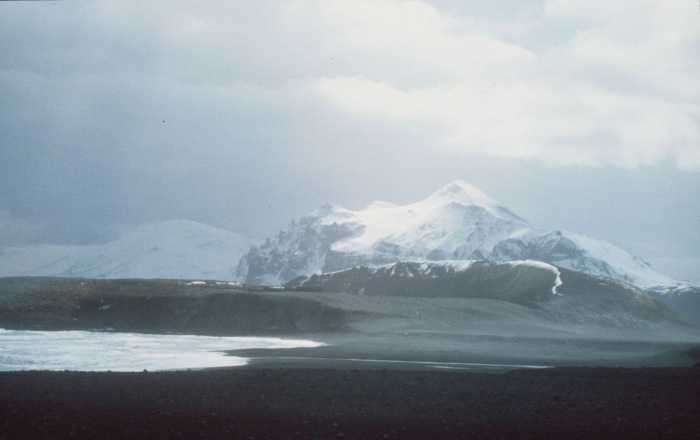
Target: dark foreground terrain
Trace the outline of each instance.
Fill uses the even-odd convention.
[[[645,293],[597,279],[594,287],[572,273],[564,273],[561,295],[552,295],[550,284],[545,283],[544,300],[529,291],[513,296],[526,284],[505,282],[497,297],[465,297],[445,296],[411,297],[271,289],[220,282],[169,280],[98,280],[43,278],[0,278],[0,328],[19,330],[84,330],[241,336],[248,335],[304,338],[328,344],[314,349],[231,350],[229,354],[253,358],[248,367],[174,372],[110,373],[32,371],[0,373],[0,439],[207,439],[230,438],[372,439],[577,438],[645,438],[700,439],[700,368],[691,367],[699,362],[700,330],[684,325],[672,312]],[[495,370],[479,365],[479,370],[454,370],[455,364],[499,364]],[[518,365],[568,367],[517,370]]]
[[[443,438],[654,438],[697,439],[700,434],[700,368],[621,369],[593,368],[572,368],[537,370],[517,370],[502,374],[471,373],[444,371],[400,371],[381,369],[266,368],[254,366],[237,369],[167,372],[118,373],[52,372],[0,372],[0,439],[98,438],[102,439],[285,438],[326,439]]]

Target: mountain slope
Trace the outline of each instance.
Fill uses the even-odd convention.
[[[591,275],[610,277],[630,283],[643,288],[677,283],[678,282],[655,271],[648,263],[611,244],[567,231],[549,231],[530,229],[499,242],[488,257],[492,260],[503,261],[515,259],[533,259],[547,262]]]
[[[93,278],[134,278],[225,279],[230,278],[232,269],[231,263],[245,253],[251,243],[238,234],[188,220],[175,220],[149,224],[138,228],[125,234],[117,240],[91,250],[62,258],[25,275],[56,276]]]

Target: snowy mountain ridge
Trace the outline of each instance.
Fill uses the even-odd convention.
[[[121,278],[226,279],[230,278],[233,262],[249,249],[250,242],[238,234],[189,220],[172,220],[144,225],[126,233],[116,240],[86,251],[72,254],[23,275],[80,277],[91,278]]]

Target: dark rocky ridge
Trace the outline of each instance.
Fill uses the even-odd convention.
[[[363,266],[337,272],[293,280],[292,286],[309,287],[319,287],[327,291],[373,296],[480,298],[505,301],[545,310],[568,322],[610,324],[617,326],[645,326],[651,322],[666,321],[679,322],[679,317],[648,293],[631,285],[613,279],[596,277],[561,268],[556,268],[562,284],[555,287],[557,272],[538,265],[502,263],[479,261],[461,269],[451,263],[439,262],[402,262],[376,268]]]
[[[298,279],[290,286],[298,285],[303,288],[319,286],[324,290],[373,296],[442,297],[485,298],[521,303],[527,303],[552,296],[552,288],[555,283],[556,273],[529,266],[516,266],[479,261],[462,270],[458,269],[453,265],[439,262],[401,262],[377,268],[361,266],[346,270],[318,275],[313,275],[306,280]]]
[[[154,333],[175,333],[225,335],[245,335],[292,334],[314,332],[332,332],[346,329],[346,320],[351,314],[310,299],[279,295],[266,295],[263,286],[234,286],[224,283],[193,284],[178,280],[97,280],[70,278],[17,277],[0,279],[0,327],[15,329],[72,330],[109,330]]]

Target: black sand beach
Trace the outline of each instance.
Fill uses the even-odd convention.
[[[655,438],[696,439],[700,433],[700,368],[625,369],[621,368],[561,368],[541,370],[517,370],[499,374],[446,371],[398,371],[390,368],[358,369],[328,368],[270,368],[255,364],[250,367],[196,371],[121,373],[51,372],[0,372],[0,439],[56,438],[145,439],[201,438],[321,438],[325,439],[370,438]]]

